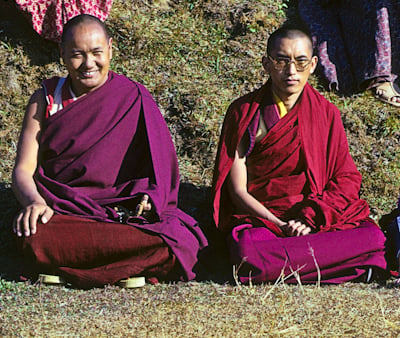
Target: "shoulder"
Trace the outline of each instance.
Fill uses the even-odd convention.
[[[251,108],[253,104],[259,105],[261,100],[261,96],[262,96],[264,92],[265,86],[242,96],[233,101],[229,106],[224,120],[225,124],[236,123],[241,123],[242,120],[248,118],[251,111]]]
[[[329,120],[340,118],[340,112],[338,108],[334,104],[329,101],[321,94],[314,88],[309,84],[307,84],[304,91],[305,99],[310,101],[311,106],[313,107],[312,112],[320,117],[325,116]]]
[[[112,82],[117,83],[120,85],[130,86],[135,88],[139,88],[144,87],[142,84],[136,81],[135,81],[124,75],[116,73],[112,71],[110,71],[110,77]]]
[[[42,123],[45,117],[46,109],[47,105],[45,93],[44,89],[40,88],[35,91],[31,96],[27,105],[25,113],[23,129],[27,122],[30,125],[29,121],[36,121],[40,124]]]
[[[29,105],[36,104],[40,106],[40,107],[43,106],[43,108],[46,104],[46,98],[45,91],[43,88],[39,88],[32,94],[29,100]]]
[[[47,93],[53,93],[55,90],[61,78],[62,79],[66,79],[58,76],[54,76],[54,77],[47,79],[43,80],[42,83],[42,88],[44,88],[46,94]]]
[[[242,110],[246,107],[253,103],[255,99],[261,91],[264,88],[262,87],[244,95],[234,100],[230,105],[228,111],[233,110]]]
[[[110,75],[113,82],[119,86],[127,87],[132,89],[138,91],[138,94],[143,97],[148,97],[152,98],[152,96],[145,86],[142,84],[127,77],[127,76],[110,71]]]

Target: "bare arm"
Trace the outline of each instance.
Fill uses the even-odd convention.
[[[250,194],[248,193],[247,186],[247,173],[245,151],[247,148],[243,138],[235,153],[235,158],[228,177],[228,185],[230,196],[235,206],[240,213],[252,215],[266,219],[274,223],[278,226],[282,228],[285,233],[289,236],[296,236],[305,235],[311,232],[311,228],[310,228],[301,222],[292,220],[287,223],[283,221],[274,215],[269,210]]]
[[[228,177],[228,187],[231,198],[238,212],[256,216],[269,220],[279,226],[287,224],[275,216],[247,191],[247,173],[245,152],[246,146],[243,138],[235,153],[235,158]]]
[[[18,236],[35,234],[37,230],[37,223],[40,219],[41,223],[45,223],[53,216],[53,210],[47,206],[45,201],[38,191],[33,177],[37,167],[37,162],[39,146],[38,138],[41,128],[41,123],[44,117],[46,106],[44,94],[43,90],[39,90],[32,95],[27,108],[18,145],[17,155],[12,177],[12,184],[14,192],[23,209],[19,212],[14,220],[13,229]]]

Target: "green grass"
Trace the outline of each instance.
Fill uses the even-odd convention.
[[[66,288],[47,287],[7,281],[19,265],[10,231],[11,221],[18,208],[9,185],[19,131],[26,103],[43,78],[65,73],[59,61],[57,46],[36,36],[23,18],[3,10],[0,16],[0,191],[0,336],[159,336],[163,337],[196,336],[226,336],[323,337],[328,336],[375,337],[400,336],[399,290],[388,285],[347,284],[340,286],[305,286],[271,285],[248,287],[211,283],[196,283],[149,286],[136,290],[125,290],[114,287],[85,291]],[[183,208],[199,219],[205,228],[211,227],[209,189],[221,124],[227,107],[232,100],[262,84],[266,79],[262,71],[261,60],[269,33],[286,20],[296,20],[295,2],[266,0],[236,1],[231,0],[201,1],[176,0],[132,1],[115,0],[108,23],[114,38],[114,55],[112,69],[144,84],[154,96],[167,121],[177,149],[183,182],[188,182],[180,197]],[[325,91],[318,79],[314,77],[310,81],[319,91],[340,108],[354,159],[363,176],[362,196],[370,203],[373,217],[378,220],[394,208],[400,188],[400,110],[375,100],[369,92],[345,98]],[[0,4],[10,10],[12,2],[0,0]]]

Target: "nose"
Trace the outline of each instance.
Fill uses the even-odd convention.
[[[291,60],[287,65],[286,69],[286,73],[289,74],[293,74],[297,73],[297,70],[295,65],[295,61]]]
[[[89,53],[86,56],[85,61],[84,59],[84,64],[87,69],[88,69],[92,68],[95,64],[95,57]]]

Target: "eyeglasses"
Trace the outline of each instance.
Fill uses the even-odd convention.
[[[306,70],[313,60],[311,59],[292,60],[288,58],[284,58],[280,57],[276,59],[270,56],[268,56],[269,60],[273,63],[274,68],[279,71],[281,71],[285,69],[292,63],[294,64],[296,69],[298,72],[302,72]]]

